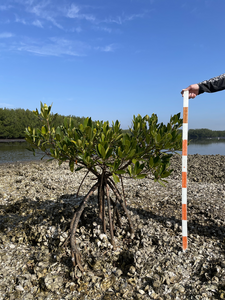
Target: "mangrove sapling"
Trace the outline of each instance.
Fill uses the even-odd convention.
[[[97,189],[98,193],[98,201],[99,217],[102,222],[102,231],[107,234],[107,225],[109,228],[112,247],[115,247],[114,237],[115,225],[115,217],[119,226],[121,226],[121,222],[118,204],[122,207],[127,219],[131,234],[134,230],[129,213],[125,203],[122,178],[143,179],[150,173],[154,175],[154,180],[162,184],[165,179],[173,171],[169,169],[169,162],[173,152],[182,148],[182,140],[181,135],[178,131],[182,124],[179,114],[172,116],[168,124],[158,123],[158,119],[156,115],[141,117],[140,115],[134,116],[131,129],[129,134],[123,134],[118,120],[109,127],[109,122],[98,121],[92,122],[91,118],[86,118],[82,125],[75,127],[72,120],[65,118],[64,123],[56,128],[52,125],[52,120],[54,116],[51,113],[51,107],[41,103],[40,114],[37,109],[33,112],[40,120],[43,124],[41,128],[37,129],[30,127],[26,128],[26,139],[31,145],[31,150],[35,154],[36,149],[43,151],[44,155],[49,156],[53,159],[57,160],[60,166],[63,162],[68,162],[71,172],[77,172],[85,168],[87,172],[81,183],[83,183],[88,173],[94,175],[94,181],[92,186],[75,213],[70,225],[70,241],[73,264],[83,270],[80,254],[76,244],[75,233],[81,216],[88,203],[90,197]],[[117,183],[121,180],[122,188],[122,193]],[[106,202],[108,207],[107,212],[105,206]]]

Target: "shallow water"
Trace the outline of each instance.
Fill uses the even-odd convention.
[[[35,157],[32,152],[26,149],[30,146],[25,142],[2,142],[4,143],[0,143],[0,163],[7,163],[19,161],[24,161],[39,160],[43,157],[43,153],[37,153],[36,152]]]
[[[29,147],[29,144],[25,142],[0,142],[0,163],[7,163],[19,161],[26,161],[39,160],[43,157],[43,153],[41,151],[34,156],[33,157],[33,153],[27,150],[27,147]],[[188,154],[214,155],[218,154],[225,155],[225,139],[217,140],[215,139],[213,140],[191,141],[188,147]]]
[[[191,141],[188,147],[188,154],[192,154],[211,155],[215,155],[219,154],[221,155],[225,155],[225,139],[219,139],[221,140],[215,139],[211,139],[213,140],[208,139],[207,140]]]

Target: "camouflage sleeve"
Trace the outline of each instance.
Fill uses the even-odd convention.
[[[212,93],[223,90],[225,89],[225,73],[221,75],[202,82],[198,83],[199,87],[199,94],[201,94],[205,92],[210,93]]]

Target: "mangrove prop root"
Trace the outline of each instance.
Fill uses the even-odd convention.
[[[102,172],[101,177],[99,191],[99,196],[100,202],[99,202],[100,204],[99,215],[102,221],[103,232],[106,234],[107,233],[106,229],[105,212],[105,199],[104,182],[104,172]]]
[[[99,213],[99,217],[102,221],[102,217],[103,211],[102,213],[103,208],[102,205],[103,207],[102,196],[102,191],[103,177],[104,175],[102,171],[102,173],[100,182],[100,186],[98,188],[98,199]]]
[[[102,221],[102,205],[100,197],[100,185],[98,188],[98,201],[99,213],[99,217]]]
[[[134,231],[132,224],[127,208],[120,195],[117,188],[108,180],[107,182],[110,187],[113,191],[116,196],[120,202],[125,212],[129,223],[130,229],[130,231],[131,235]]]
[[[62,247],[66,247],[68,243],[68,242],[71,238],[71,234],[73,226],[76,216],[76,212],[75,212],[71,221],[70,225],[70,229],[69,234],[62,246]],[[82,213],[81,217],[83,215]]]
[[[117,199],[116,197],[116,201],[115,203],[111,197],[110,196],[110,200],[113,206],[113,218],[112,225],[113,223],[113,228],[114,230],[115,219],[115,215],[117,218],[117,222],[119,227],[121,228],[122,225],[121,224],[120,216],[119,211],[117,205]]]
[[[106,234],[107,233],[106,228],[106,222],[105,217],[106,219],[105,214],[105,198],[104,185],[102,188],[102,220],[103,232]]]
[[[116,188],[116,184],[115,183],[112,179],[113,178],[108,178],[108,179],[111,183],[117,190],[117,191],[120,196],[121,199],[122,197],[119,190]]]
[[[123,181],[121,174],[120,176],[121,184],[122,188],[123,198],[125,205],[127,206],[125,195]]]
[[[79,251],[76,245],[76,240],[75,235],[80,218],[83,211],[86,206],[88,201],[90,197],[97,188],[99,186],[99,182],[97,182],[89,191],[80,205],[71,222],[71,237],[70,239],[71,245],[72,261],[74,266],[76,266],[76,264],[83,273],[83,268],[81,264],[81,259]]]
[[[107,184],[106,185],[106,191],[108,203],[108,207],[109,223],[110,231],[111,239],[111,243],[113,246],[113,250],[115,250],[114,236],[112,223],[111,212],[111,206],[109,194],[109,188]]]
[[[76,216],[76,212],[75,212],[70,224],[70,229],[69,234],[62,246],[64,247],[68,247],[67,246],[69,239],[71,239],[71,234],[73,226]]]
[[[89,170],[88,170],[81,182],[77,192],[76,197],[78,197],[80,189],[83,183],[89,172]]]

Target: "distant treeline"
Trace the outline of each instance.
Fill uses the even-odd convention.
[[[204,128],[202,129],[191,129],[188,131],[188,135],[189,139],[201,139],[214,138],[218,138],[225,137],[225,130],[223,131],[215,131]]]
[[[0,139],[22,139],[26,136],[24,132],[26,127],[31,126],[37,128],[41,126],[39,119],[34,115],[32,111],[28,110],[20,109],[14,109],[0,108]],[[225,137],[225,131],[215,131],[202,128],[204,129],[190,129],[188,133],[188,139],[203,139],[212,138]],[[65,116],[56,114],[56,119],[55,117],[54,123],[55,127],[56,127],[62,124]],[[75,126],[77,126],[84,121],[85,117],[67,116],[72,118]],[[131,131],[127,130],[123,130],[124,133],[128,133]]]
[[[32,111],[28,110],[20,109],[14,109],[0,108],[0,139],[22,139],[26,136],[24,132],[26,127],[31,126],[35,128],[40,128],[41,125],[39,119],[34,115]],[[53,124],[57,127],[59,125],[63,124],[63,119],[64,121],[65,116],[59,115],[57,114]],[[73,119],[74,125],[76,126],[84,121],[85,117],[68,116]]]

